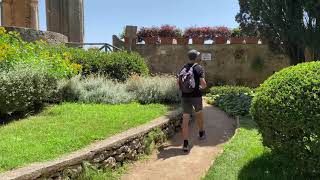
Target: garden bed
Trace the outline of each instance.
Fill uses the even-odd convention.
[[[0,127],[0,134],[1,138],[0,147],[0,172],[9,170],[35,162],[42,162],[56,158],[64,154],[69,153],[82,148],[96,141],[105,139],[113,135],[148,122],[158,117],[163,115],[169,110],[168,106],[158,104],[142,105],[134,103],[123,105],[109,105],[87,104],[78,104],[67,103],[59,105],[55,105],[46,109],[46,110],[38,115],[30,117],[24,120],[11,123],[5,126]]]

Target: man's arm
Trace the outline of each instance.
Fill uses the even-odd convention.
[[[208,86],[207,85],[205,78],[205,73],[203,67],[199,65],[198,72],[200,76],[200,89],[204,89]]]
[[[200,78],[200,87],[201,89],[205,89],[207,86],[206,80],[204,78]]]

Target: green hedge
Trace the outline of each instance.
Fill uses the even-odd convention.
[[[87,50],[71,48],[62,49],[62,52],[68,52],[70,56],[73,63],[81,64],[83,68],[82,67],[82,71],[83,75],[96,74],[103,75],[115,80],[124,81],[128,79],[132,74],[143,75],[148,75],[149,71],[148,67],[143,58],[137,53],[130,53],[123,51],[114,52],[110,53],[102,52],[94,50]]]
[[[296,66],[287,68],[275,74],[262,84],[258,90],[252,104],[251,113],[254,119],[257,123],[260,131],[262,135],[264,144],[272,149],[276,153],[287,155],[296,166],[298,172],[310,173],[320,175],[320,62],[312,62],[300,64]]]
[[[57,88],[57,81],[56,77],[52,74],[48,72],[47,68],[35,68],[25,64],[17,64],[9,71],[1,71],[0,74],[0,118],[4,118],[14,114],[18,114],[21,116],[33,111],[38,111],[42,107],[44,103],[48,101],[52,94]]]
[[[211,87],[209,93],[210,97],[214,98],[220,96],[232,93],[237,93],[235,94],[242,93],[252,93],[253,90],[251,88],[242,86],[213,86],[215,87]]]
[[[251,105],[252,100],[252,96],[250,94],[240,93],[232,93],[228,94],[221,96],[215,100],[213,104],[218,107],[225,111],[228,114],[232,116],[244,116],[248,114],[249,114],[249,110]]]
[[[253,96],[253,90],[247,87],[237,86],[217,86],[210,88],[210,92],[206,95],[209,99],[209,103],[214,105],[225,111],[228,114],[232,116],[243,116],[249,114],[249,111],[251,103]]]

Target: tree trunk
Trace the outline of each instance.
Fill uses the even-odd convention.
[[[288,51],[288,54],[290,58],[290,64],[292,65],[296,65],[300,63],[305,62],[305,52],[304,48],[302,48],[298,45],[293,45],[291,44]]]

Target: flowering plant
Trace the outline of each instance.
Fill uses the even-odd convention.
[[[231,34],[230,29],[224,26],[217,26],[219,27],[215,27],[214,30],[213,36],[216,37],[230,37]]]
[[[147,37],[158,37],[160,29],[157,27],[153,27],[149,28],[145,27],[144,27],[140,28],[140,29],[137,34],[137,36],[142,38]]]
[[[182,31],[175,26],[168,25],[164,25],[160,27],[159,34],[160,37],[181,37],[182,35]]]

